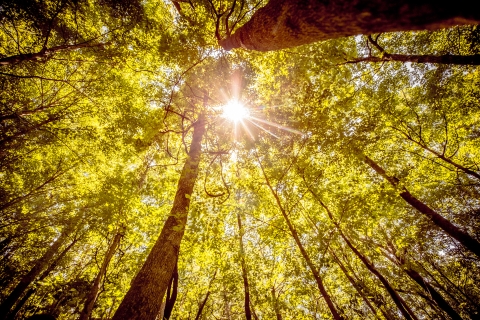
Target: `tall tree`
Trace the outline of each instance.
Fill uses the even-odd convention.
[[[107,272],[107,268],[117,249],[120,244],[121,240],[124,235],[126,227],[121,225],[113,238],[108,248],[101,266],[90,291],[86,299],[85,304],[80,316],[80,320],[88,320],[90,317],[93,310],[94,305],[99,293],[101,283]]]
[[[402,314],[405,318],[410,320],[417,319],[415,315],[408,311],[400,296],[385,277],[376,269],[372,262],[360,252],[345,235],[337,221],[334,218],[332,213],[328,207],[321,200],[318,196],[311,192],[315,197],[320,204],[326,211],[331,221],[336,227],[340,235],[347,245],[362,262],[367,268],[370,272],[376,276],[383,285]]]
[[[353,35],[385,32],[443,28],[459,24],[474,24],[480,22],[480,16],[474,10],[473,4],[468,1],[439,5],[432,0],[395,2],[351,0],[333,1],[306,0],[302,1],[286,0],[270,0],[267,5],[260,9],[251,17],[249,21],[235,31],[233,35],[227,34],[226,38],[219,41],[220,45],[227,50],[240,48],[263,51],[275,50],[297,46],[318,41]]]
[[[25,291],[48,266],[53,262],[52,260],[55,255],[63,244],[65,244],[69,236],[75,231],[75,224],[72,222],[65,227],[65,228],[55,241],[50,246],[40,259],[38,259],[28,273],[23,276],[20,281],[12,291],[2,303],[0,306],[0,319],[6,319],[11,309],[17,301],[25,292]]]
[[[248,271],[245,259],[245,254],[243,242],[244,231],[241,218],[240,213],[237,213],[237,217],[239,232],[240,257],[240,258],[244,288],[245,296],[244,300],[244,304],[245,316],[247,320],[252,320],[252,313],[250,307],[250,289],[248,279]]]
[[[389,176],[382,167],[380,167],[377,163],[367,156],[363,155],[364,161],[368,165],[391,184],[394,187],[399,189],[400,196],[413,207],[426,216],[439,227],[454,239],[458,241],[469,250],[480,257],[480,242],[475,239],[466,232],[463,231],[448,220],[436,212],[427,205],[419,200],[410,193],[405,187],[400,185],[400,181],[395,177]]]
[[[142,267],[134,279],[130,288],[112,319],[133,319],[154,320],[159,313],[162,300],[167,289],[177,261],[182,240],[187,222],[190,201],[198,173],[201,154],[202,140],[205,130],[205,118],[202,113],[193,125],[194,129],[188,155],[182,170],[172,208],[160,235]]]
[[[316,282],[320,292],[322,296],[325,300],[330,311],[332,315],[335,320],[341,320],[345,318],[341,315],[338,311],[331,298],[330,294],[326,290],[317,268],[314,264],[304,247],[296,230],[289,218],[287,213],[283,206],[281,201],[278,195],[275,190],[271,184],[269,179],[265,172],[259,158],[259,162],[259,165],[266,183],[274,198],[278,207],[280,210],[284,219],[293,238],[308,266],[311,271]]]
[[[167,290],[165,303],[165,307],[163,311],[163,316],[162,320],[164,319],[166,320],[170,319],[177,297],[178,291],[178,283],[179,279],[178,268],[178,260],[177,262],[174,271]]]

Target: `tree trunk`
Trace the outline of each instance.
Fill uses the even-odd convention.
[[[173,273],[187,222],[190,200],[196,180],[201,156],[201,144],[205,129],[205,118],[203,113],[194,125],[194,130],[189,152],[180,177],[172,209],[156,242],[141,269],[133,281],[131,287],[117,310],[112,320],[154,320],[159,313],[161,301],[162,301]]]
[[[397,292],[393,288],[385,277],[375,268],[371,262],[356,249],[349,240],[343,233],[343,232],[339,230],[341,236],[346,243],[359,259],[360,259],[370,272],[376,276],[384,286],[387,291],[398,308],[406,319],[410,320],[417,319],[412,317],[403,304],[401,298]]]
[[[412,137],[411,135],[400,130],[395,128],[398,131],[403,135],[405,136],[407,140],[411,141],[419,146],[423,149],[431,153],[437,157],[438,158],[450,164],[456,168],[471,176],[476,177],[474,178],[480,179],[480,174],[463,166],[463,165],[459,164],[448,158],[443,154],[445,153],[440,153],[434,150],[429,147],[423,142],[417,140]],[[480,59],[480,55],[478,55],[479,61]],[[479,63],[477,64],[480,64],[480,60]]]
[[[329,209],[313,191],[309,189],[310,192],[316,199],[320,204],[326,211],[330,220],[336,227],[340,235],[343,239],[347,245],[354,253],[363,263],[371,273],[375,275],[380,281],[382,283],[396,305],[406,319],[411,320],[416,319],[416,317],[412,318],[402,302],[402,300],[398,293],[396,292],[387,280],[374,266],[369,260],[358,251],[344,234],[338,223],[334,220],[332,212]]]
[[[275,288],[273,287],[272,286],[271,292],[273,304],[274,310],[276,316],[276,320],[282,320],[281,310],[280,309],[278,305],[278,299],[275,292]]]
[[[384,256],[391,261],[396,264],[404,270],[410,278],[422,287],[425,291],[426,295],[418,294],[421,296],[435,309],[439,308],[446,312],[453,320],[462,320],[461,316],[457,313],[436,289],[415,270],[411,266],[411,264],[406,262],[404,256],[397,253],[396,247],[388,237],[386,233],[384,234],[389,248],[383,251]],[[444,290],[442,285],[436,281],[435,277],[425,269],[424,269],[430,277],[431,276],[440,288]],[[454,297],[455,302],[459,303]],[[447,294],[451,294],[448,291]]]
[[[83,310],[81,312],[79,320],[88,320],[93,310],[94,305],[97,299],[100,288],[101,283],[103,279],[106,274],[108,266],[116,251],[125,232],[125,227],[121,226],[118,231],[110,245],[105,255],[103,262],[97,275],[95,279],[92,287],[86,299]]]
[[[407,310],[407,308],[402,301],[401,297],[398,294],[393,288],[387,280],[373,265],[369,260],[358,251],[344,234],[341,229],[339,224],[335,221],[331,212],[329,209],[313,191],[309,189],[311,193],[317,200],[320,204],[326,211],[329,217],[332,222],[336,227],[338,229],[339,233],[346,243],[358,258],[360,259],[370,272],[376,276],[384,286],[387,291],[401,312],[403,316],[407,319],[417,319],[415,315],[410,316],[410,314]]]
[[[432,285],[423,279],[423,277],[416,271],[410,268],[406,268],[405,271],[410,278],[416,282],[425,290],[441,309],[447,313],[453,320],[463,320],[462,318],[450,305]]]
[[[480,11],[476,10],[475,1],[465,0],[439,3],[433,0],[408,0],[400,1],[364,0],[270,0],[266,6],[255,12],[248,22],[236,30],[234,34],[220,41],[220,45],[227,50],[241,47],[248,49],[263,51],[275,50],[297,46],[323,40],[355,35],[408,30],[438,29],[460,24],[478,24],[480,20]]]
[[[416,271],[407,264],[403,256],[399,256],[395,251],[397,250],[391,244],[390,246],[391,250],[388,251],[395,257],[394,262],[400,266],[405,271],[408,276],[425,290],[426,294],[434,300],[438,307],[439,307],[444,311],[454,320],[463,320],[462,318],[450,305],[436,289]]]
[[[371,62],[375,63],[382,62],[390,62],[394,61],[401,62],[424,63],[442,64],[465,65],[480,65],[480,54],[463,56],[459,55],[449,55],[451,54],[437,56],[433,55],[414,55],[392,54],[385,53],[381,56],[383,57],[371,56],[355,58],[346,62],[344,62],[349,64],[363,62]]]
[[[43,255],[35,264],[29,272],[25,275],[24,275],[20,281],[10,294],[7,297],[0,306],[0,319],[7,319],[8,314],[17,301],[24,293],[28,286],[35,281],[38,276],[47,266],[59,249],[65,242],[74,229],[73,222],[67,226],[60,236],[56,239]]]
[[[91,47],[97,47],[101,46],[102,47],[106,44],[102,43],[96,44],[91,45],[89,41],[78,44],[72,45],[61,45],[53,47],[47,49],[47,48],[43,49],[38,52],[34,53],[29,53],[16,55],[8,57],[0,58],[0,66],[12,65],[27,61],[36,61],[45,58],[49,57],[57,52],[71,50],[75,50],[80,48]]]
[[[245,260],[245,256],[243,244],[243,239],[244,231],[242,225],[241,218],[239,213],[237,213],[237,216],[239,231],[240,257],[241,262],[242,274],[243,281],[244,285],[245,296],[244,303],[245,315],[247,320],[252,320],[252,314],[250,308],[250,293],[249,288],[247,268]]]
[[[66,254],[73,246],[78,240],[78,238],[76,238],[58,255],[53,263],[49,265],[49,267],[39,276],[37,281],[43,281],[55,268],[61,260]],[[36,292],[36,288],[30,288],[25,294],[18,302],[15,307],[10,313],[7,318],[9,320],[14,320],[17,314],[32,295]]]
[[[313,275],[321,294],[328,306],[335,320],[343,320],[344,318],[340,315],[332,301],[330,296],[324,287],[323,282],[319,274],[319,272],[311,260],[309,256],[299,238],[298,234],[290,220],[277,194],[271,185],[269,180],[259,160],[259,164],[265,179],[266,183],[275,199],[277,204],[292,235],[303,257],[307,263]]]
[[[412,195],[405,187],[401,187],[400,191],[400,195],[404,200],[423,214],[430,218],[434,223],[452,237],[461,243],[466,248],[471,251],[479,257],[480,257],[480,243],[467,233],[461,230],[449,221]],[[388,176],[383,168],[382,168],[370,158],[364,155],[364,161],[374,170],[388,181],[393,187],[398,188],[399,186],[399,181],[397,178]]]
[[[376,310],[365,295],[361,287],[357,285],[356,281],[353,279],[346,268],[340,260],[335,254],[333,250],[329,249],[329,253],[333,258],[344,274],[352,285],[360,295],[361,296],[363,300],[367,305],[375,316],[377,318],[378,318]]]
[[[208,291],[204,299],[200,305],[196,315],[195,320],[200,320],[203,310],[206,304],[210,294],[210,291]]]
[[[161,320],[168,320],[170,317],[174,307],[176,301],[178,290],[178,261],[177,261],[172,277],[172,278],[168,287],[166,300],[163,315]]]

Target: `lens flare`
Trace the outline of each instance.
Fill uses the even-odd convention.
[[[234,122],[239,122],[249,117],[250,113],[249,111],[242,103],[237,100],[230,100],[227,104],[223,106],[223,112],[222,117],[223,117]]]

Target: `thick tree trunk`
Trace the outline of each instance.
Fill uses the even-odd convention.
[[[133,281],[131,286],[115,314],[112,320],[154,320],[159,313],[160,306],[173,273],[187,222],[190,200],[197,177],[201,154],[201,144],[205,129],[205,117],[202,114],[194,125],[194,130],[189,152],[180,177],[172,209],[165,223],[160,235],[147,258],[143,266]]]
[[[176,301],[178,290],[178,261],[176,262],[174,271],[168,287],[165,305],[162,318],[161,320],[168,320],[170,317],[174,307]]]
[[[250,308],[250,292],[249,288],[247,268],[245,260],[245,256],[243,244],[243,240],[244,230],[243,230],[241,218],[239,213],[237,213],[237,216],[239,231],[240,257],[241,262],[242,274],[243,281],[244,285],[245,296],[244,303],[245,315],[247,320],[252,320],[252,314]]]
[[[394,61],[401,62],[424,63],[442,64],[465,65],[480,65],[480,54],[463,56],[457,55],[441,55],[437,56],[433,55],[414,55],[392,54],[384,53],[381,57],[373,56],[361,57],[350,60],[344,63],[352,64],[350,63],[369,62],[377,63],[380,62],[390,62]],[[475,172],[476,178],[480,178]],[[451,163],[450,161],[446,160],[447,162]]]
[[[323,282],[317,269],[302,244],[299,237],[297,232],[290,220],[277,194],[273,188],[259,160],[260,167],[264,176],[266,183],[275,199],[277,204],[292,235],[302,255],[310,269],[313,275],[318,287],[321,294],[328,306],[335,320],[343,320],[344,318],[340,315],[335,306],[330,296],[324,287]]]
[[[103,262],[97,275],[95,279],[92,287],[86,299],[83,310],[81,312],[79,320],[88,320],[93,310],[94,305],[97,299],[100,288],[101,283],[103,279],[106,274],[108,266],[116,251],[125,232],[125,227],[121,226],[119,229],[109,247],[105,255]]]
[[[456,2],[441,2],[430,0],[413,0],[395,1],[373,0],[270,0],[265,7],[260,9],[241,27],[236,30],[234,34],[219,42],[225,50],[242,47],[248,49],[263,51],[277,50],[329,39],[347,36],[395,31],[434,29],[444,28],[459,24],[476,24],[480,22],[480,11],[476,10],[475,2],[470,0],[460,0]]]
[[[2,303],[0,307],[0,319],[7,319],[8,314],[19,298],[23,295],[25,291],[31,283],[33,283],[40,274],[47,266],[59,249],[65,242],[74,229],[74,225],[68,225],[62,233],[47,250],[41,258],[37,260],[37,261],[30,271],[25,275],[22,278],[18,284]]]
[[[480,257],[480,243],[470,235],[459,228],[412,195],[405,187],[401,187],[400,195],[405,201],[432,220],[440,228],[453,238],[460,242],[464,247],[471,251],[479,257]],[[399,181],[397,178],[388,176],[383,168],[382,168],[370,158],[364,155],[364,161],[374,170],[388,181],[393,187],[398,188],[399,186]]]

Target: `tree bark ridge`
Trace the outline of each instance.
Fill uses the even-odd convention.
[[[399,1],[365,0],[270,0],[266,5],[255,12],[248,22],[236,30],[233,35],[229,35],[218,43],[226,50],[242,47],[246,49],[262,51],[277,50],[330,39],[361,34],[369,34],[396,31],[419,30],[433,30],[461,24],[476,24],[480,22],[480,12],[475,7],[474,1],[464,0],[440,3],[433,0],[409,0]]]
[[[202,113],[194,125],[194,130],[189,152],[182,171],[171,211],[163,227],[160,235],[153,247],[144,264],[133,281],[131,287],[114,315],[113,320],[154,320],[159,313],[162,301],[173,273],[187,222],[190,200],[197,177],[201,154],[201,144],[205,129],[205,118]]]

